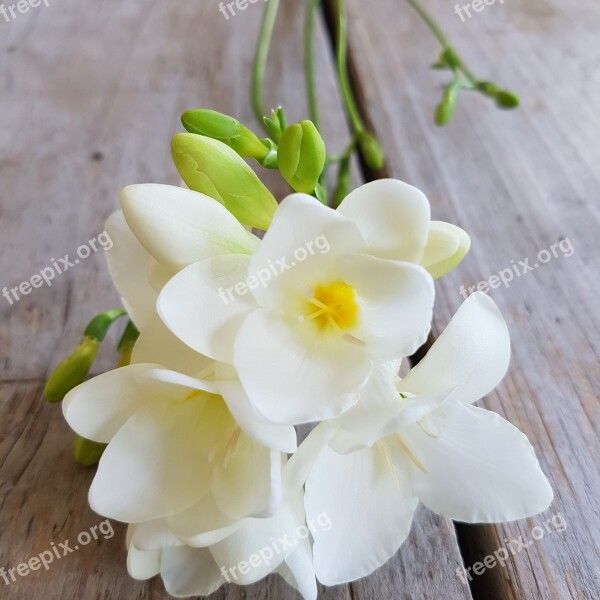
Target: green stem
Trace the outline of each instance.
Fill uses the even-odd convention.
[[[263,124],[263,118],[266,113],[263,106],[263,89],[267,60],[273,33],[276,18],[280,0],[270,0],[265,9],[264,15],[256,51],[253,70],[252,89],[252,102],[254,113],[259,122]]]
[[[476,83],[477,79],[473,73],[468,68],[454,49],[448,38],[441,29],[430,14],[421,6],[418,0],[406,0],[413,8],[425,23],[444,49],[450,49],[456,57],[458,66],[463,73],[472,84]]]
[[[346,9],[344,0],[336,0],[336,7],[337,30],[336,41],[336,64],[342,96],[345,108],[351,123],[354,134],[360,134],[365,128],[359,110],[350,85],[347,60],[348,48],[348,44],[347,40],[348,34]]]
[[[355,149],[358,142],[356,136],[350,143],[342,154],[334,155],[328,155],[327,160],[327,164],[333,164],[347,159],[351,156]]]
[[[121,317],[127,315],[126,311],[119,309],[113,309],[100,314],[93,319],[88,325],[84,333],[85,336],[96,340],[99,342],[103,341],[109,329],[114,322]]]
[[[307,0],[304,37],[305,55],[305,71],[307,98],[310,118],[320,132],[320,119],[316,88],[314,63],[314,23],[316,10],[320,4],[321,0]]]

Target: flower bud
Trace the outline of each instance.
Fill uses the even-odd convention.
[[[276,200],[250,167],[237,153],[224,143],[207,137],[189,133],[175,135],[172,141],[172,154],[175,165],[186,185],[191,189],[205,194],[215,199],[225,206],[242,224],[266,230],[270,225],[277,206]]]
[[[195,109],[184,112],[182,116],[182,124],[188,132],[204,136],[221,141],[243,157],[253,158],[262,163],[270,153],[270,148],[259,139],[256,135],[237,120],[227,115],[208,109]]]
[[[123,309],[113,309],[98,315],[89,323],[84,332],[84,338],[80,345],[67,358],[60,362],[50,376],[43,391],[47,400],[52,403],[60,402],[68,392],[85,381],[95,359],[99,347],[113,323],[121,317],[127,314]]]
[[[95,359],[100,343],[97,339],[86,336],[83,341],[73,352],[69,357],[59,363],[48,379],[44,390],[44,394],[49,403],[56,403],[62,401],[66,394],[74,388],[85,381]]]
[[[74,447],[74,457],[76,462],[86,467],[91,467],[98,464],[107,446],[108,445],[86,439],[80,436],[76,436]]]
[[[454,114],[456,106],[457,96],[457,86],[454,84],[450,84],[445,89],[443,98],[440,104],[437,106],[435,114],[435,123],[439,126],[443,126],[450,122]]]
[[[448,46],[442,53],[441,57],[440,57],[443,61],[450,69],[454,70],[459,68],[461,64],[459,57],[453,49]]]
[[[421,261],[421,266],[427,269],[434,279],[438,279],[455,268],[461,262],[468,252],[471,246],[471,242],[470,238],[466,232],[460,228],[452,224],[438,221],[431,221],[427,241]]]
[[[502,109],[513,109],[519,106],[520,101],[519,97],[515,93],[505,90],[499,90],[494,96],[495,101],[498,107]]]
[[[293,189],[298,192],[313,193],[325,166],[326,156],[325,144],[315,125],[310,121],[306,120],[287,127],[280,140],[278,155],[278,166],[282,175]]]
[[[384,152],[378,140],[372,135],[365,131],[359,133],[358,143],[365,162],[368,167],[373,170],[378,170],[383,167],[385,158]]]
[[[277,143],[279,142],[284,131],[287,127],[287,119],[283,107],[279,106],[277,110],[272,110],[271,118],[264,116],[263,121],[269,132],[273,140]]]

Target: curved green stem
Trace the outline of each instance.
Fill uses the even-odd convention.
[[[355,149],[357,145],[358,141],[355,136],[342,154],[334,155],[328,155],[327,160],[327,164],[332,164],[343,161],[347,159],[351,156]]]
[[[316,88],[314,62],[314,23],[316,10],[320,4],[321,0],[307,0],[304,36],[306,88],[310,119],[315,125],[320,132],[320,119]]]
[[[456,58],[458,66],[462,72],[472,84],[476,83],[477,79],[460,58],[452,46],[448,38],[438,25],[433,18],[421,5],[418,0],[406,0],[413,8],[425,23],[444,49],[451,49]]]
[[[99,342],[103,341],[108,331],[114,322],[121,317],[127,315],[126,311],[122,309],[114,309],[105,312],[98,315],[89,323],[84,332],[85,336],[93,339]]]
[[[259,122],[263,124],[263,119],[265,112],[263,105],[263,89],[266,66],[269,51],[276,18],[280,0],[270,0],[265,9],[264,15],[256,51],[253,70],[252,87],[252,102],[254,113]]]
[[[336,18],[337,24],[336,47],[336,64],[340,85],[343,101],[354,132],[356,134],[364,131],[365,127],[350,85],[347,60],[347,39],[348,35],[347,28],[347,17],[345,4],[344,0],[336,0]]]

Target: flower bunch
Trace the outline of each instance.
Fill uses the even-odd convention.
[[[328,586],[348,582],[372,573],[394,555],[408,535],[418,500],[439,515],[465,522],[491,522],[520,519],[547,509],[553,495],[527,438],[504,419],[473,404],[496,386],[508,368],[510,348],[507,326],[490,298],[477,292],[465,302],[422,361],[401,379],[400,364],[422,346],[430,332],[434,302],[434,280],[457,266],[470,248],[469,236],[457,226],[431,219],[429,200],[420,190],[398,180],[376,180],[352,191],[334,208],[328,206],[322,177],[327,157],[324,141],[310,120],[288,126],[280,109],[268,120],[272,135],[263,141],[234,118],[198,109],[183,114],[186,133],[176,135],[171,146],[175,164],[187,188],[150,184],[127,186],[121,193],[121,209],[110,217],[105,227],[115,245],[107,254],[109,271],[126,308],[99,316],[87,329],[82,345],[57,369],[47,388],[52,401],[63,400],[64,417],[78,435],[77,458],[86,464],[100,463],[89,493],[90,506],[99,514],[128,524],[128,570],[135,579],[146,579],[160,574],[170,595],[208,595],[225,583],[251,584],[276,571],[308,600],[317,596],[317,580]],[[120,367],[84,382],[106,329],[126,311],[132,322],[122,339]],[[278,203],[243,158],[255,159],[264,168],[278,169],[295,192]],[[317,424],[299,445],[297,434],[299,425]]]

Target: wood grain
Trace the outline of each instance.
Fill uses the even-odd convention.
[[[514,354],[509,374],[496,392],[485,398],[485,406],[502,414],[529,436],[555,491],[555,502],[547,514],[525,521],[490,527],[460,527],[466,565],[471,565],[516,538],[532,541],[531,529],[560,514],[568,525],[564,533],[554,531],[511,558],[505,570],[498,566],[473,581],[474,598],[565,599],[591,599],[600,597],[600,462],[598,394],[600,389],[598,295],[599,222],[598,191],[600,85],[597,76],[600,7],[588,2],[578,12],[557,1],[494,4],[464,23],[454,14],[453,6],[433,1],[426,3],[482,78],[493,78],[522,92],[523,108],[510,114],[497,111],[490,102],[474,95],[461,98],[455,121],[442,131],[432,125],[433,108],[441,95],[442,76],[426,69],[440,50],[433,39],[404,2],[385,0],[370,4],[368,12],[360,0],[349,0],[354,78],[363,109],[388,151],[387,175],[399,177],[425,190],[432,202],[434,218],[455,222],[472,234],[473,250],[460,268],[439,282],[435,331],[438,335],[462,300],[460,285],[471,286],[526,258],[535,265],[538,253],[567,236],[575,249],[571,257],[561,255],[490,293],[508,320]]]

